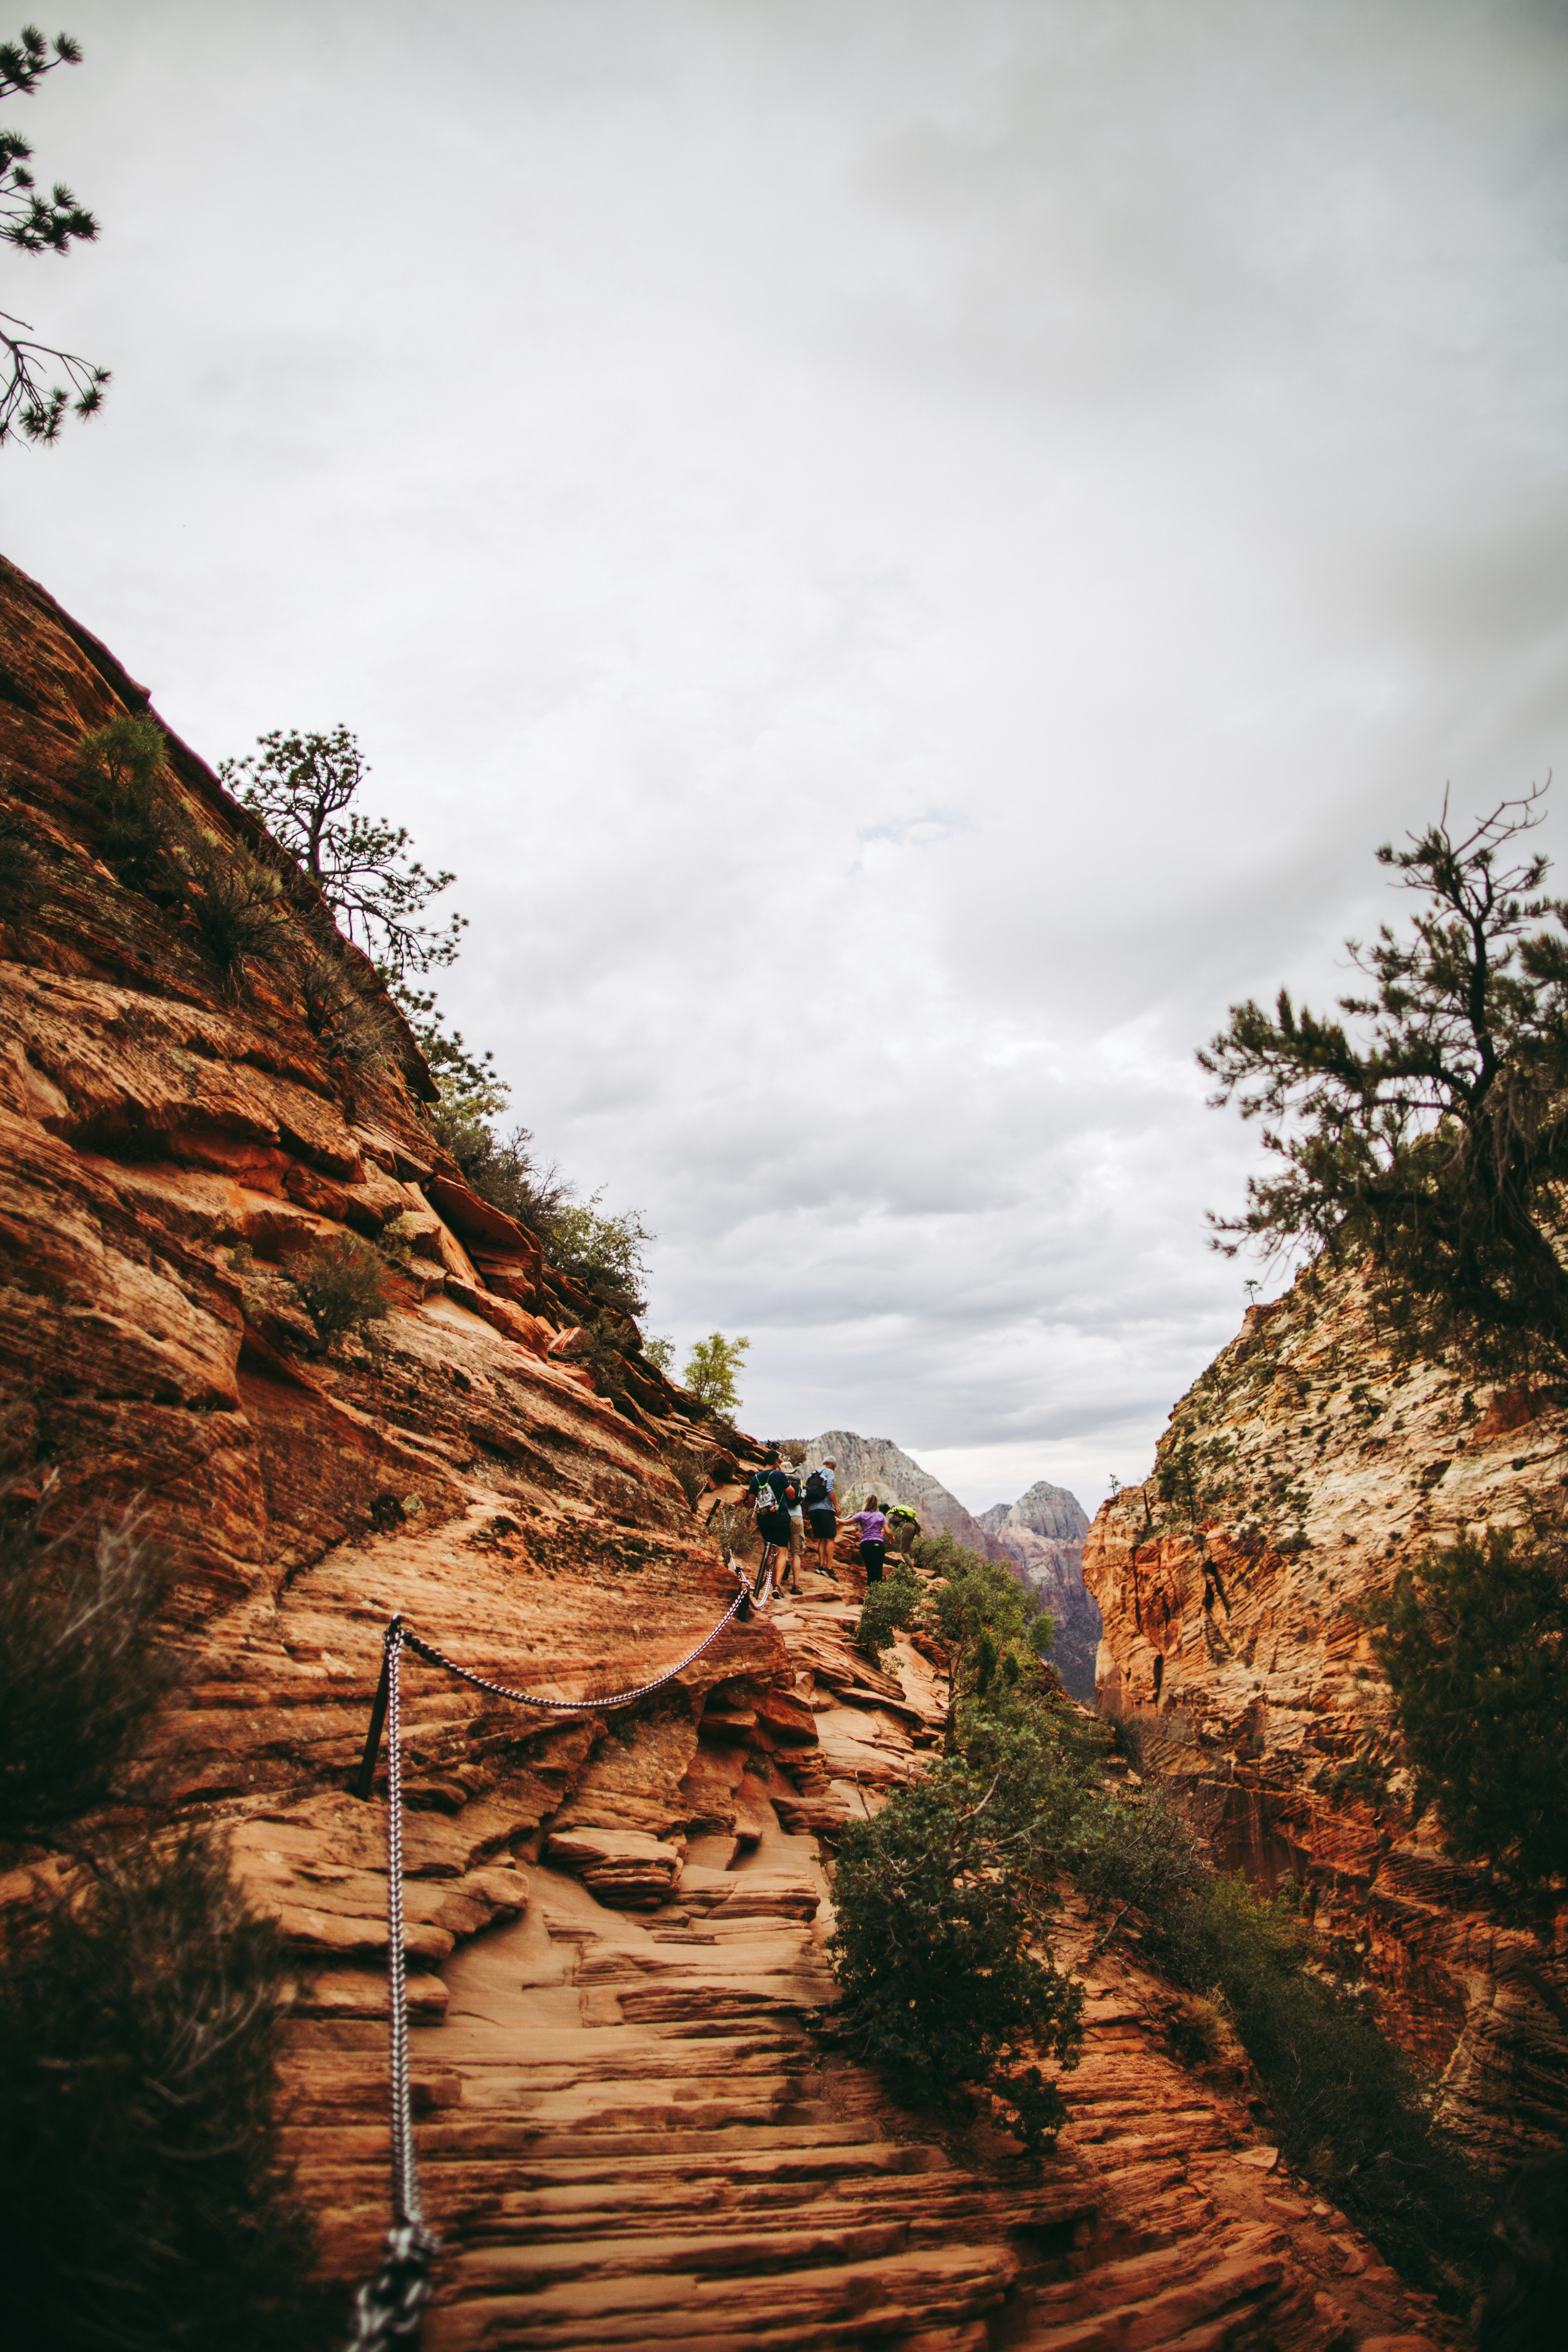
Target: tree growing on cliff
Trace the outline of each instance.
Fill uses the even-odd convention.
[[[26,321],[0,312],[0,444],[19,435],[33,443],[51,444],[58,438],[68,410],[85,419],[100,409],[110,380],[108,371],[74,354],[35,340]],[[18,132],[0,129],[0,237],[18,251],[32,255],[68,254],[73,244],[95,241],[99,224],[63,182],[56,182],[46,195],[27,167],[34,151]],[[0,100],[34,94],[43,78],[61,66],[81,62],[81,47],[63,32],[50,45],[35,26],[26,25],[15,41],[0,43]]]
[[[1272,1015],[1252,1001],[1232,1008],[1229,1024],[1197,1059],[1217,1084],[1213,1105],[1237,1100],[1244,1118],[1265,1118],[1264,1143],[1280,1172],[1249,1180],[1247,1209],[1239,1217],[1212,1220],[1214,1245],[1230,1255],[1252,1241],[1275,1258],[1303,1246],[1373,1264],[1380,1314],[1407,1348],[1456,1348],[1478,1370],[1568,1370],[1568,1275],[1560,1257],[1568,1221],[1568,903],[1542,894],[1549,861],[1537,852],[1510,856],[1510,845],[1541,822],[1544,785],[1499,807],[1459,839],[1444,815],[1404,848],[1380,847],[1377,858],[1424,902],[1403,935],[1384,924],[1372,946],[1347,945],[1370,990],[1340,999],[1337,1011],[1363,1027],[1358,1039],[1340,1019],[1318,1017],[1281,990]]]
[[[1415,1771],[1417,1804],[1434,1803],[1454,1852],[1462,1860],[1486,1862],[1504,1889],[1528,1905],[1547,1899],[1568,1874],[1568,1755],[1563,1734],[1568,1717],[1568,1550],[1561,1538],[1537,1544],[1496,1528],[1485,1539],[1432,1552],[1367,1604],[1375,1652],[1389,1681],[1402,1735]]]
[[[712,1415],[731,1416],[740,1409],[741,1399],[737,1384],[742,1357],[749,1350],[750,1339],[742,1336],[731,1340],[717,1330],[693,1344],[682,1374],[682,1383]]]
[[[470,1053],[460,1033],[448,1026],[434,991],[418,987],[417,980],[455,962],[468,919],[454,911],[440,927],[424,920],[426,911],[457,878],[450,870],[431,871],[411,854],[409,831],[353,807],[368,771],[355,735],[342,724],[327,733],[276,730],[260,737],[257,752],[220,763],[218,776],[300,866],[340,926],[369,955],[401,1006],[445,1101],[470,1119],[482,1120],[503,1108],[509,1091],[497,1076],[491,1053]]]
[[[258,752],[220,763],[219,777],[298,863],[340,923],[389,977],[399,982],[455,961],[467,919],[455,912],[439,929],[421,919],[426,908],[457,879],[452,871],[431,872],[409,854],[409,831],[351,807],[368,772],[356,738],[341,724],[328,734],[275,730],[258,738]]]

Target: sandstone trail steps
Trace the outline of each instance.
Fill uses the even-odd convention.
[[[1081,1968],[1089,1999],[1084,2062],[1064,2083],[1072,2118],[1041,2170],[960,2151],[886,2099],[874,2076],[834,2050],[815,2027],[835,1995],[825,1956],[829,1893],[815,1839],[779,1825],[800,1813],[781,1781],[777,1810],[763,1797],[749,1847],[694,1838],[674,1894],[637,1915],[606,1907],[579,1877],[550,1864],[532,1871],[525,1916],[471,1942],[446,1963],[447,2020],[413,2034],[426,2211],[444,2240],[425,2352],[589,2352],[642,2346],[910,2347],[911,2352],[1133,2352],[1135,2347],[1334,2352],[1411,2327],[1411,2310],[1391,2278],[1367,2277],[1344,2302],[1339,2252],[1302,2262],[1305,2206],[1266,2179],[1246,2110],[1184,2072],[1163,2040],[1158,2016],[1097,1957]],[[289,2137],[339,2275],[370,2268],[385,2219],[387,2144],[369,2025],[328,2039],[302,2075]],[[827,1658],[835,1630],[828,1610],[805,1606],[780,1618],[794,1654]],[[1061,1958],[1092,1954],[1092,1932],[1066,1922]],[[921,1727],[912,1706],[903,1769],[912,1769]],[[855,1800],[855,1783],[834,1781],[838,1802]]]
[[[429,2109],[419,2131],[426,2204],[446,2239],[437,2306],[426,2323],[426,2352],[692,2343],[974,2347],[1005,2340],[1026,2289],[1046,2296],[1039,2323],[1014,2340],[1048,2346],[1095,2342],[1112,2315],[1247,2323],[1279,2304],[1283,2265],[1267,2248],[1223,2248],[1213,2237],[1208,2202],[1184,2182],[1185,2158],[1117,2116],[1100,2118],[1100,2155],[1120,2155],[1120,2182],[1146,2210],[1121,2260],[1103,2258],[1104,2175],[1074,2165],[1003,2187],[967,2169],[889,2108],[865,2071],[824,2053],[805,2018],[832,1996],[814,1927],[781,1920],[741,1923],[700,1943],[676,1916],[637,1924],[602,1910],[575,1881],[543,1871],[527,1922],[492,1935],[451,1965],[448,2022],[416,2033],[416,2074],[436,2096],[457,2086],[461,2098]],[[340,2229],[380,2222],[384,2135],[371,2127],[321,2181]],[[1141,2340],[1181,2342],[1186,2326]],[[1101,2255],[1086,2275],[1079,2267],[1091,2244]],[[808,1844],[779,1836],[763,1852]]]

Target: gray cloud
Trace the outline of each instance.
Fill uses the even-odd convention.
[[[494,1045],[541,1145],[655,1225],[655,1328],[751,1333],[746,1418],[773,1430],[855,1425],[908,1444],[978,1507],[1047,1475],[1093,1500],[1106,1474],[1137,1475],[1169,1403],[1237,1322],[1243,1270],[1205,1254],[1201,1212],[1238,1199],[1255,1139],[1205,1109],[1190,1053],[1243,993],[1341,985],[1340,940],[1385,910],[1371,848],[1455,795],[1479,805],[1563,763],[1565,17],[1556,5],[1139,5],[918,0],[540,0],[537,5],[87,0],[71,17],[89,54],[27,110],[41,157],[102,210],[103,245],[68,265],[11,263],[14,303],[117,368],[111,408],[52,457],[5,457],[6,549],[114,643],[190,738],[216,757],[277,723],[355,727],[381,803],[459,874],[470,942],[447,993],[464,1031]]]

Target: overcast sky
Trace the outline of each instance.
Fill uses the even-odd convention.
[[[1047,1475],[1095,1507],[1110,1474],[1141,1476],[1171,1403],[1238,1322],[1247,1272],[1205,1251],[1203,1211],[1238,1203],[1256,1139],[1204,1102],[1191,1052],[1247,992],[1342,985],[1336,943],[1382,911],[1375,844],[1436,812],[1447,780],[1467,813],[1566,764],[1568,7],[1520,0],[71,0],[87,61],[5,113],[103,219],[92,251],[5,264],[4,306],[115,370],[108,409],[50,452],[0,455],[1,546],[116,648],[178,730],[215,762],[273,726],[353,727],[374,768],[368,797],[458,875],[468,945],[442,994],[470,1040],[491,1045],[544,1154],[654,1226],[651,1328],[751,1336],[742,1423],[767,1435],[846,1425],[905,1445],[977,1509]]]

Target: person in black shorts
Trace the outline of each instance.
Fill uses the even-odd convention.
[[[771,1465],[754,1474],[748,1486],[753,1500],[756,1528],[763,1540],[763,1551],[753,1588],[760,1598],[776,1553],[782,1550],[787,1561],[791,1533],[790,1505],[796,1500],[797,1490],[790,1475],[780,1467],[776,1451],[772,1456]]]
[[[816,1572],[833,1580],[837,1580],[831,1563],[831,1548],[838,1531],[836,1512],[836,1464],[830,1460],[808,1475],[804,1491],[804,1507]]]

